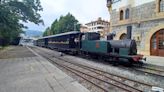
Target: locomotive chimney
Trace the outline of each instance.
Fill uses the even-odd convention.
[[[132,26],[127,26],[127,39],[131,39],[132,31]]]
[[[116,35],[113,33],[111,33],[107,35],[107,40],[113,40],[113,37]]]

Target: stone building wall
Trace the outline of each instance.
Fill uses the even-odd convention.
[[[131,25],[132,27],[132,39],[135,39],[137,42],[137,44],[139,52],[143,52],[146,48],[146,37],[149,33],[150,30],[156,27],[164,24],[164,14],[163,16],[159,16],[156,11],[156,1],[151,2],[147,3],[146,3],[142,5],[134,7],[129,6],[121,7],[119,9],[124,11],[124,20],[120,20],[120,15],[118,11],[114,10],[112,10],[111,15],[111,31],[112,31],[116,32],[116,36],[115,38],[117,41],[122,33],[126,33],[127,27],[127,26]],[[128,7],[130,10],[130,15],[129,19],[125,19],[125,11]],[[158,31],[157,29],[156,31]],[[164,29],[164,26],[163,27]]]
[[[130,17],[127,22],[137,22],[143,20],[157,17],[156,14],[156,2],[149,2],[151,3],[147,3],[136,7],[132,7],[129,5],[130,6],[121,7],[120,10],[124,10],[124,17],[125,15],[125,11],[128,7],[130,10]],[[113,25],[118,24],[116,25],[120,24],[119,12],[115,11],[117,10],[112,10],[111,15],[111,21],[110,21]]]
[[[138,21],[136,20],[140,21],[138,20],[143,20],[151,18],[156,17],[156,10],[155,12],[156,8],[156,2],[151,2],[149,3],[143,4],[143,5],[131,8],[131,17],[132,21]]]

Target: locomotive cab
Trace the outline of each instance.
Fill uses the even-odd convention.
[[[81,51],[84,52],[88,53],[88,54],[96,56],[97,55],[103,55],[108,53],[108,47],[109,45],[107,41],[104,41],[100,40],[100,34],[98,33],[93,32],[91,33],[84,33],[83,37],[82,35],[81,46]]]
[[[100,34],[95,32],[90,32],[82,34],[82,40],[100,40]]]

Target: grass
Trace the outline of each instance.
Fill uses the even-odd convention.
[[[2,48],[4,47],[0,46],[0,50],[4,49]]]
[[[9,46],[0,46],[0,51],[8,47]]]

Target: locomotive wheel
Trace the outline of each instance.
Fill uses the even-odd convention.
[[[142,61],[140,61],[134,66],[142,67],[144,64]]]
[[[128,67],[134,66],[133,65],[133,61],[129,59],[128,60],[128,61],[126,65]]]
[[[99,59],[98,55],[93,55],[92,53],[91,56],[90,54],[91,58],[95,59]]]
[[[112,65],[114,66],[118,66],[119,64],[119,59],[115,57],[113,57],[112,60]]]
[[[128,62],[127,65],[127,67],[129,67],[133,66],[133,63],[132,62]]]
[[[78,52],[77,51],[73,51],[72,54],[73,56],[77,56],[78,54]]]
[[[120,64],[116,61],[112,61],[112,65],[114,66],[118,66]]]

